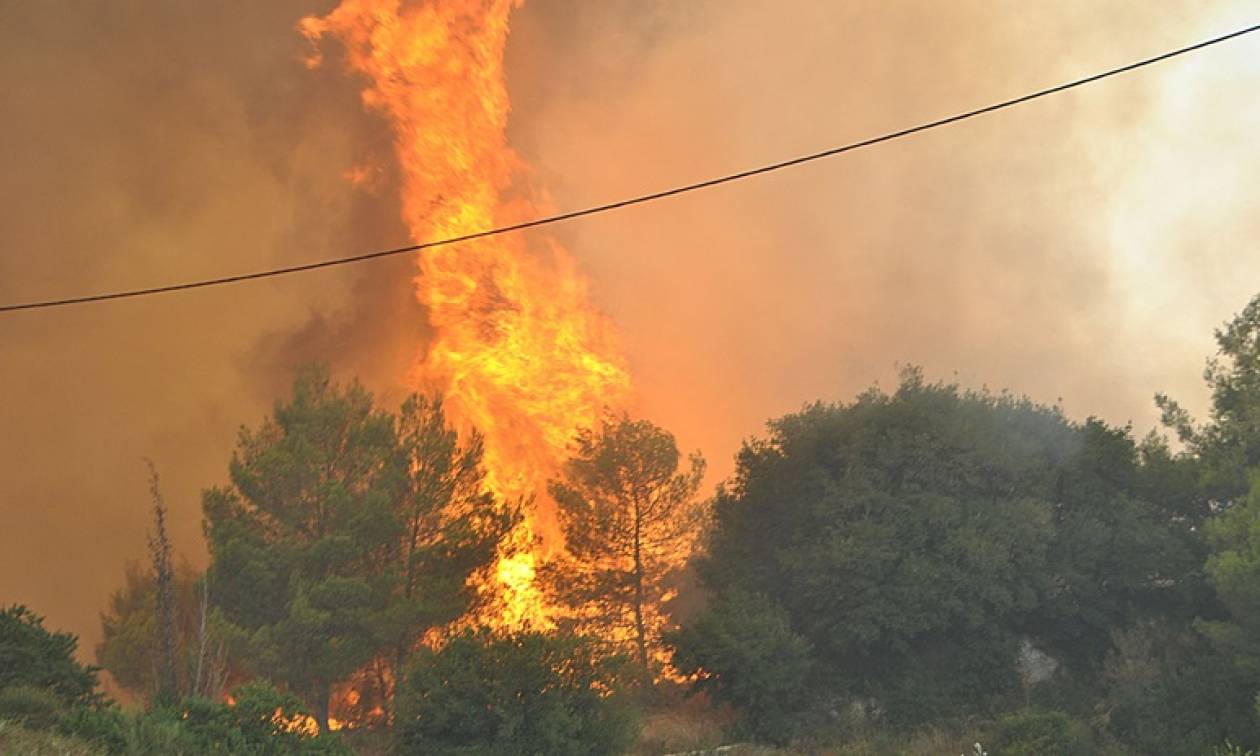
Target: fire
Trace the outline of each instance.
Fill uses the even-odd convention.
[[[629,377],[607,321],[590,306],[585,279],[578,273],[569,254],[553,240],[515,234],[421,251],[414,285],[436,334],[407,380],[412,387],[442,389],[448,410],[462,427],[475,427],[485,435],[485,463],[490,487],[505,498],[545,497],[544,482],[557,471],[577,428],[593,424],[604,407],[618,405],[629,392]],[[545,213],[549,208],[530,191],[528,168],[507,143],[505,134],[510,107],[502,65],[510,15],[520,0],[344,0],[330,15],[302,20],[301,30],[313,42],[330,35],[344,43],[350,67],[365,77],[364,106],[383,114],[394,127],[396,156],[403,170],[403,217],[417,242],[472,233]],[[554,540],[554,527],[544,528],[532,513],[515,539],[520,550],[502,559],[496,572],[506,595],[505,622],[542,619],[543,609],[533,582],[535,531],[542,530]]]

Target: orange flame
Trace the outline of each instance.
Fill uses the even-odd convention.
[[[485,433],[487,480],[494,491],[507,498],[544,496],[544,481],[556,472],[578,427],[593,425],[603,407],[621,403],[629,390],[629,377],[607,321],[590,306],[586,284],[567,252],[552,240],[515,234],[421,251],[415,291],[437,333],[407,380],[413,387],[441,389],[456,423]],[[530,195],[526,165],[507,144],[505,133],[510,106],[502,67],[510,13],[520,0],[344,0],[329,16],[303,19],[300,30],[313,42],[331,34],[345,44],[350,67],[365,76],[364,105],[387,116],[394,129],[396,156],[403,170],[402,213],[416,242],[471,233],[545,213],[546,204]],[[501,560],[497,574],[506,594],[505,622],[542,619],[542,607],[533,584],[534,518],[530,516],[515,540],[523,548]]]

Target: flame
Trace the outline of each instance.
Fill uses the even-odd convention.
[[[629,392],[629,378],[609,323],[589,303],[587,286],[568,253],[552,239],[512,234],[419,252],[416,294],[436,334],[406,380],[411,387],[441,389],[453,419],[464,429],[475,428],[485,434],[485,463],[489,487],[504,498],[545,497],[545,481],[557,472],[577,428],[593,425],[604,407],[620,405]],[[508,145],[505,134],[510,107],[502,65],[510,15],[520,0],[344,0],[331,14],[303,19],[299,28],[313,42],[330,35],[344,43],[350,68],[365,77],[364,107],[383,114],[394,128],[396,157],[402,169],[402,213],[416,242],[467,234],[538,216],[550,208],[529,187],[528,168]],[[533,582],[535,535],[541,528],[554,544],[556,532],[537,523],[537,506],[513,538],[519,548],[499,561],[497,575],[505,595],[504,622],[542,621],[544,610]],[[318,53],[307,64],[319,65]]]

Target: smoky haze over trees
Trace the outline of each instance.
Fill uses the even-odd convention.
[[[1260,273],[1254,183],[1260,164],[1256,39],[1205,57],[842,162],[563,228],[597,303],[619,323],[639,392],[630,416],[653,418],[686,448],[703,448],[722,487],[681,595],[692,611],[664,612],[650,634],[675,666],[642,701],[622,695],[643,682],[593,626],[484,631],[479,586],[516,511],[480,490],[476,436],[451,434],[433,397],[404,404],[403,378],[430,335],[405,258],[329,275],[0,320],[0,750],[120,753],[328,753],[380,745],[485,753],[616,751],[634,738],[644,753],[683,752],[737,739],[855,749],[957,754],[979,738],[996,753],[1204,754],[1231,742],[1258,749],[1257,468],[1259,309],[1256,299],[1221,329],[1205,386],[1199,381],[1212,330],[1243,302]],[[402,239],[388,126],[367,114],[335,55],[312,71],[295,20],[326,11],[333,0],[199,4],[91,0],[0,5],[3,170],[0,174],[0,301],[12,302],[221,274],[393,246]],[[531,0],[513,15],[507,66],[513,105],[509,139],[562,209],[625,196],[903,126],[1255,22],[1251,2],[1115,0],[1000,9],[984,3],[853,4]],[[167,535],[154,568],[124,566],[144,553],[152,512],[140,459],[149,454],[162,471]],[[586,587],[592,605],[626,606],[622,564]],[[126,712],[104,701],[87,648],[137,704]],[[331,374],[292,382],[296,367],[326,361]],[[925,369],[899,382],[887,366],[908,358]]]
[[[1200,417],[1208,405],[1198,377],[1212,329],[1249,295],[1260,256],[1239,253],[1254,237],[1257,109],[1254,47],[1244,43],[1211,56],[968,129],[665,207],[612,216],[562,230],[600,305],[620,324],[642,401],[632,411],[670,428],[684,449],[703,449],[714,481],[731,473],[733,452],[749,430],[811,398],[846,399],[874,381],[895,381],[894,363],[912,359],[932,375],[1000,386],[1119,424],[1133,420],[1140,436],[1159,419],[1148,396],[1164,389]],[[333,0],[192,4],[89,0],[78,3],[7,3],[0,12],[0,86],[14,115],[0,124],[9,159],[0,178],[0,298],[5,302],[178,280],[393,246],[403,239],[388,125],[362,111],[358,82],[346,75],[331,45],[325,66],[309,71],[296,19],[329,10]],[[506,63],[513,105],[509,138],[565,209],[875,133],[1249,23],[1249,3],[1119,0],[1013,9],[919,1],[869,8],[813,2],[758,3],[529,0],[513,14]],[[425,316],[413,301],[414,263],[401,258],[342,273],[0,322],[0,424],[0,470],[7,486],[0,510],[27,523],[21,534],[0,530],[0,594],[39,605],[51,622],[79,633],[89,648],[99,639],[98,611],[123,578],[122,564],[142,553],[148,514],[140,457],[153,456],[164,476],[174,546],[198,567],[206,565],[199,524],[200,488],[218,476],[241,419],[261,416],[305,361],[328,361],[341,379],[357,376],[393,408],[405,397],[399,382],[426,339]],[[77,459],[80,474],[64,475],[64,460]],[[47,558],[64,545],[74,559]]]
[[[613,414],[573,438],[571,461],[551,486],[566,544],[540,572],[556,625],[509,625],[485,598],[519,510],[486,491],[479,434],[451,429],[438,396],[410,396],[395,415],[356,382],[338,383],[322,368],[305,369],[259,426],[242,428],[225,485],[206,490],[203,505],[211,563],[204,577],[189,573],[163,544],[164,498],[151,478],[155,525],[149,569],[133,568],[105,614],[98,660],[147,707],[123,712],[97,691],[97,669],[75,661],[76,636],[49,630],[32,610],[16,604],[0,614],[0,748],[77,748],[115,754],[264,752],[269,753],[658,753],[743,739],[781,746],[785,754],[832,749],[927,754],[987,743],[995,754],[1200,754],[1260,747],[1259,468],[1249,462],[1260,398],[1260,300],[1259,295],[1216,334],[1219,350],[1206,373],[1214,407],[1201,423],[1165,397],[1158,402],[1188,445],[1175,453],[1165,441],[1011,394],[929,381],[920,368],[905,368],[894,391],[870,388],[848,403],[815,403],[767,423],[766,435],[745,441],[732,476],[709,503],[695,498],[704,464],[697,454],[684,465],[672,434],[651,422]],[[666,611],[664,579],[688,567],[699,583],[679,582],[690,610]],[[209,647],[219,649],[210,687],[188,674]]]

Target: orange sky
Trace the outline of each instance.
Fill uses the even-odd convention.
[[[725,473],[738,443],[771,417],[815,399],[847,399],[876,380],[889,386],[899,361],[922,364],[930,376],[1011,389],[1146,432],[1155,421],[1150,395],[1163,389],[1202,409],[1200,375],[1214,328],[1260,290],[1260,195],[1249,185],[1260,172],[1260,39],[1245,39],[1185,60],[995,116],[737,186],[567,225],[555,230],[590,278],[595,302],[617,322],[639,391],[638,407]],[[219,274],[394,245],[404,240],[387,127],[359,106],[358,83],[336,62],[307,71],[295,22],[332,4],[286,0],[192,5],[100,0],[75,4],[9,4],[0,9],[6,170],[0,173],[0,301],[15,301]],[[1200,2],[699,2],[531,0],[514,15],[507,53],[511,139],[559,208],[577,207],[846,142],[1032,90],[1258,21],[1260,4]],[[198,491],[223,480],[237,426],[257,423],[302,360],[327,359],[395,401],[406,364],[425,336],[424,316],[411,297],[412,262],[397,261],[184,295],[0,317],[0,603],[23,601],[91,643],[99,636],[97,615],[130,558],[143,558],[148,511],[142,456],[153,456],[163,476],[179,548],[201,560]],[[344,176],[364,164],[377,167],[357,189]]]

